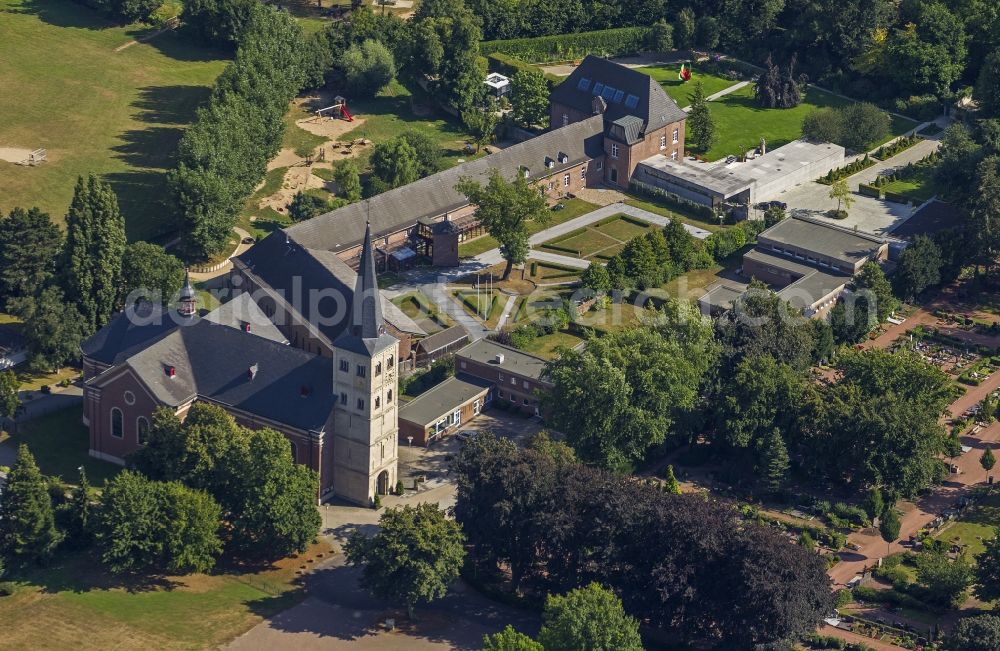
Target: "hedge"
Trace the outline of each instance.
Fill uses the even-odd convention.
[[[496,53],[505,54],[523,61],[535,63],[577,59],[589,54],[593,54],[606,57],[636,54],[647,50],[651,27],[626,27],[604,30],[528,38],[488,41],[480,42],[480,53],[487,56]]]
[[[546,243],[541,245],[543,249],[544,248],[553,250],[558,252],[567,253],[578,257],[581,256],[581,251],[578,249],[574,249],[567,247],[561,246],[557,244],[550,243]]]
[[[876,198],[881,198],[881,189],[873,185],[865,184],[863,183],[859,185],[859,192],[861,195]]]
[[[498,52],[494,52],[486,56],[488,68],[491,72],[496,72],[512,78],[516,73],[521,71],[534,72],[540,72],[546,80],[550,89],[563,81],[563,78],[553,74],[545,72],[535,65],[520,60],[515,57]]]
[[[904,194],[890,191],[885,191],[884,196],[885,200],[888,201],[898,203],[907,204],[911,202],[911,198]]]

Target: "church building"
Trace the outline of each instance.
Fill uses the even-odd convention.
[[[130,306],[82,344],[85,388],[84,421],[89,428],[91,456],[123,465],[128,455],[144,445],[155,409],[168,408],[182,418],[196,401],[214,404],[229,412],[243,427],[276,429],[287,437],[293,458],[319,474],[319,500],[337,498],[368,506],[377,494],[387,494],[397,481],[398,397],[398,339],[387,330],[377,281],[371,234],[367,228],[350,306],[348,322],[325,355],[293,346],[248,294],[241,294],[211,313],[198,316],[195,291],[187,280],[175,310],[147,303]]]

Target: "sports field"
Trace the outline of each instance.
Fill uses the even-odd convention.
[[[64,0],[0,0],[0,147],[47,148],[48,162],[33,168],[0,161],[0,210],[5,212],[15,206],[37,206],[49,212],[58,223],[63,220],[77,176],[93,172],[110,181],[119,197],[130,239],[149,239],[168,232],[170,226],[165,198],[165,170],[170,167],[179,137],[226,63],[222,54],[198,47],[170,32],[116,51],[128,42],[148,36],[152,30],[135,26],[114,26],[89,8]]]

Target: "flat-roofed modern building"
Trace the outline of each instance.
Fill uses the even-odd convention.
[[[822,316],[831,308],[857,272],[869,261],[881,261],[887,259],[888,243],[876,237],[847,230],[828,223],[801,217],[792,217],[776,224],[759,234],[756,247],[743,256],[742,276],[768,283],[783,299],[810,316]],[[743,292],[743,288],[724,283],[714,288],[699,300],[705,313],[717,313],[730,308]]]

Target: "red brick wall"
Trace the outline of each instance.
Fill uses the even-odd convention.
[[[611,183],[611,169],[617,169],[617,184],[622,187],[627,187],[632,174],[638,163],[656,154],[660,154],[670,157],[675,151],[679,160],[684,154],[684,121],[669,124],[645,135],[642,141],[631,146],[626,145],[606,137],[604,141],[605,161],[605,181]],[[673,143],[673,129],[678,129],[678,143]],[[618,158],[613,157],[612,153],[614,144],[618,144]],[[660,145],[661,138],[665,138],[665,146],[661,150]]]
[[[151,423],[153,411],[160,405],[146,390],[144,386],[127,367],[103,384],[98,394],[99,398],[91,401],[88,415],[90,431],[90,450],[121,459],[138,449],[137,432],[137,418],[143,416]],[[112,436],[111,414],[114,408],[121,410],[123,417],[123,437],[119,438]],[[133,404],[129,405],[125,398],[125,391],[130,392],[134,398]]]

